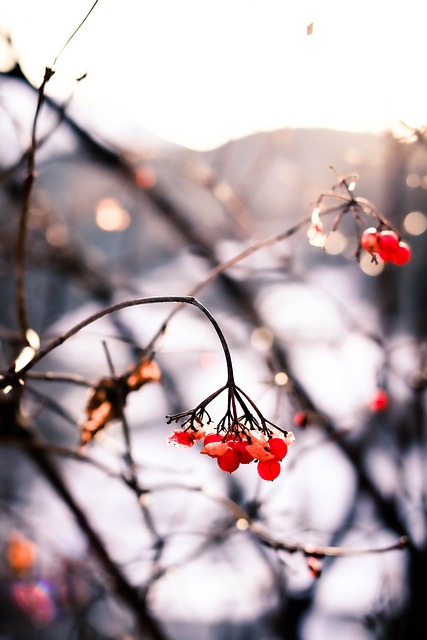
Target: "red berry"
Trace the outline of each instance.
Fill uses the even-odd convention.
[[[278,477],[281,471],[281,466],[279,461],[275,460],[270,460],[266,461],[262,461],[258,462],[257,469],[258,474],[262,479],[272,481]]]
[[[239,459],[237,453],[233,449],[229,448],[226,453],[222,455],[217,458],[218,462],[218,466],[225,472],[231,473],[237,469],[240,465]]]
[[[293,419],[293,423],[294,425],[302,428],[306,427],[309,422],[309,415],[307,411],[299,411],[294,414]]]
[[[204,445],[208,444],[212,442],[219,442],[222,440],[222,436],[216,433],[211,433],[207,435],[206,435],[204,439]]]
[[[395,251],[391,257],[392,262],[397,265],[402,265],[408,262],[411,258],[411,250],[408,244],[402,241],[400,241]]]
[[[246,448],[249,443],[247,439],[243,440],[236,440],[233,444],[232,448],[235,452],[239,460],[240,464],[247,464],[251,463],[254,459],[252,455],[248,452]]]
[[[268,448],[273,455],[278,459],[276,460],[282,460],[286,455],[288,450],[288,446],[284,440],[280,438],[272,438],[268,440]]]
[[[379,233],[374,227],[370,227],[365,230],[362,234],[360,242],[361,246],[365,250],[370,253],[374,253],[378,252],[379,248]]]
[[[399,238],[396,232],[390,229],[383,229],[379,234],[379,243],[380,247],[385,248],[389,247],[389,248],[393,247],[396,248],[399,242]]]
[[[387,407],[389,403],[388,393],[383,389],[377,389],[374,393],[370,399],[368,403],[369,408],[374,412],[384,411]]]
[[[227,443],[223,442],[223,439],[221,435],[216,433],[212,433],[207,435],[204,439],[204,444],[201,453],[209,455],[211,457],[216,458],[223,455],[228,449]]]
[[[397,250],[399,245],[399,237],[394,231],[390,230],[382,230],[379,235],[379,247],[378,252],[381,258],[385,261],[390,261],[393,257]]]
[[[170,435],[167,440],[168,444],[170,444],[179,447],[192,447],[195,442],[195,432],[191,431],[182,431],[179,429],[173,431]]]

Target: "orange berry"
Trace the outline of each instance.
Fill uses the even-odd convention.
[[[36,549],[33,543],[24,537],[19,535],[13,535],[8,543],[6,554],[8,564],[10,568],[15,574],[20,575],[27,573],[34,566],[36,559]]]
[[[360,243],[362,248],[368,252],[372,254],[378,252],[379,248],[379,233],[373,226],[364,230],[361,237]]]

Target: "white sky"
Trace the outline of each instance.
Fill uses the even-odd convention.
[[[426,52],[427,0],[359,0],[355,2],[331,0],[100,0],[89,18],[58,60],[55,76],[49,84],[50,93],[62,98],[70,92],[73,79],[87,72],[89,77],[79,85],[75,100],[86,107],[110,110],[162,137],[193,148],[203,149],[257,130],[267,130],[285,126],[321,126],[353,130],[382,130],[396,125],[400,119],[414,126],[427,123]],[[40,83],[46,66],[50,66],[64,44],[92,5],[93,0],[0,0],[0,25],[10,31],[24,70],[36,84]],[[314,33],[307,37],[306,26],[314,22]]]

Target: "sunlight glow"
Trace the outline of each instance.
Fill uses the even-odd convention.
[[[380,131],[401,126],[402,121],[413,127],[425,124],[424,75],[424,33],[427,5],[415,0],[385,4],[361,0],[349,14],[338,0],[321,3],[311,0],[288,4],[282,1],[212,0],[158,0],[154,4],[130,0],[126,3],[100,2],[88,20],[58,59],[55,74],[47,87],[52,96],[64,99],[75,89],[75,79],[87,73],[87,78],[77,85],[74,101],[82,110],[122,113],[121,129],[137,124],[163,138],[192,148],[205,149],[258,130],[271,130],[282,127],[324,127],[353,131]],[[0,0],[1,27],[10,32],[24,72],[38,87],[46,66],[51,65],[71,33],[88,10],[87,0],[59,4],[53,0],[14,0]],[[0,49],[0,67],[11,65],[10,55],[2,45]]]

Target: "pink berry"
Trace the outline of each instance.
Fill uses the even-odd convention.
[[[378,252],[379,248],[379,233],[373,226],[364,230],[361,237],[360,243],[362,248],[368,252],[372,254]]]

